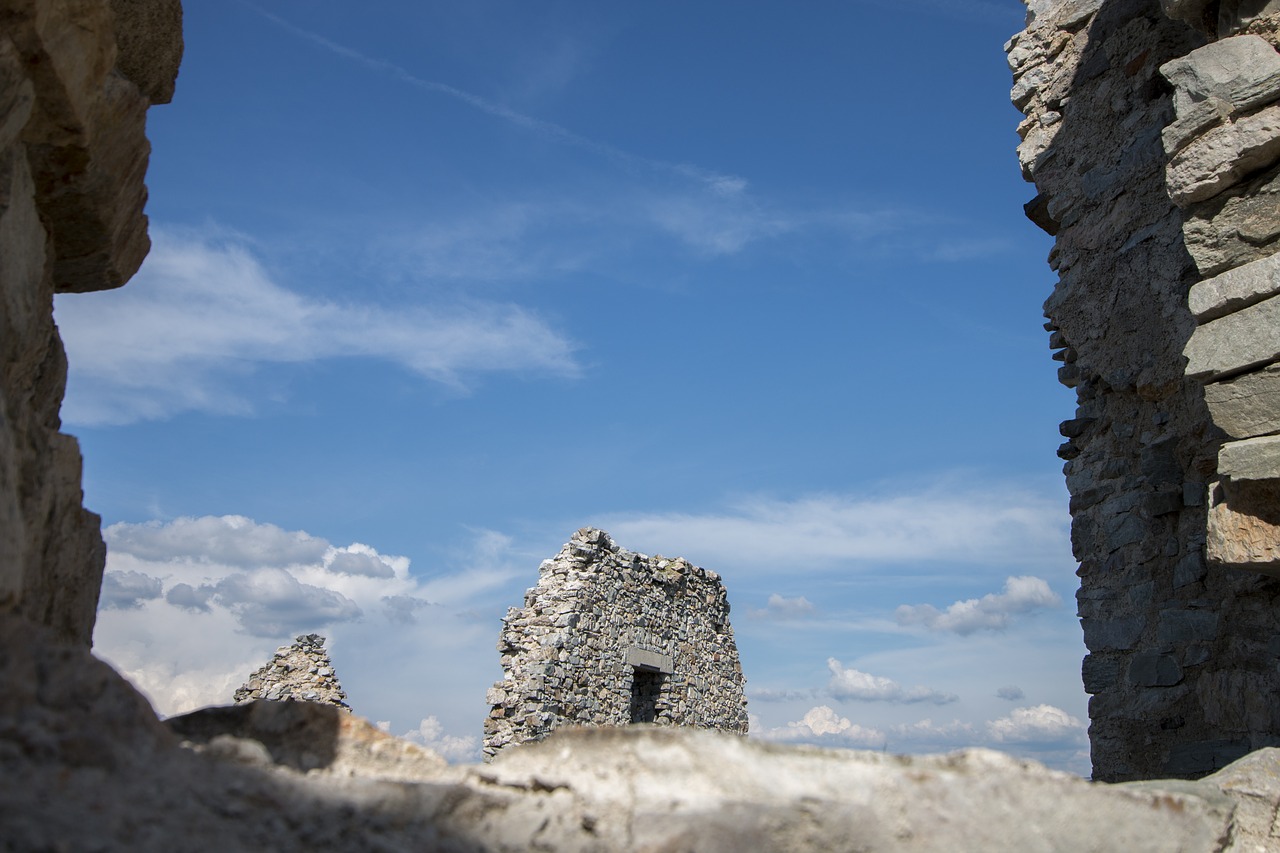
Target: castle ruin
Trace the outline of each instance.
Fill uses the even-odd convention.
[[[1059,279],[1044,307],[1061,382],[1077,391],[1078,409],[1061,427],[1075,557],[1080,561],[1078,607],[1088,654],[1083,665],[1095,780],[1116,781],[1167,776],[1200,777],[1257,748],[1280,743],[1280,452],[1280,316],[1280,53],[1280,2],[1262,0],[1028,0],[1028,27],[1005,46],[1014,76],[1013,102],[1025,115],[1018,152],[1024,175],[1040,192],[1026,207],[1028,216],[1057,240],[1048,260]]]
[[[539,740],[563,724],[613,726],[640,723],[707,728],[745,734],[748,727],[743,675],[731,626],[726,592],[718,574],[677,558],[650,557],[620,548],[604,530],[585,528],[577,531],[557,556],[541,564],[538,583],[526,593],[524,607],[509,609],[498,645],[505,678],[488,691],[492,707],[485,724],[484,754],[487,760],[508,745]]]

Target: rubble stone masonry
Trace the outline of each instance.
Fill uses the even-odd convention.
[[[731,626],[726,591],[718,575],[678,558],[649,557],[620,548],[603,530],[585,528],[578,531],[555,558],[542,562],[538,584],[527,592],[523,609],[510,608],[498,643],[505,678],[488,691],[492,708],[486,722],[484,751],[486,760],[508,745],[541,739],[561,725],[626,725],[632,723],[702,727],[744,734],[748,727],[743,675]]]
[[[1257,747],[1280,743],[1280,583],[1277,579],[1280,457],[1272,448],[1280,428],[1276,295],[1280,288],[1273,254],[1280,245],[1280,73],[1273,3],[1137,0],[1029,0],[1029,26],[1007,44],[1015,105],[1025,113],[1018,152],[1025,176],[1040,192],[1027,206],[1028,216],[1057,240],[1048,260],[1059,279],[1044,307],[1060,380],[1078,393],[1076,415],[1062,424],[1064,471],[1071,496],[1073,550],[1080,563],[1078,608],[1088,653],[1081,672],[1089,694],[1094,775],[1101,780],[1202,776]]]

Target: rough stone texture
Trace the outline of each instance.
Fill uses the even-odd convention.
[[[1269,107],[1261,111],[1210,129],[1174,155],[1167,169],[1167,186],[1171,197],[1180,204],[1189,204],[1210,198],[1250,174],[1273,165],[1280,157],[1280,107]]]
[[[1232,438],[1248,438],[1273,432],[1280,429],[1280,365],[1270,365],[1262,369],[1227,380],[1205,385],[1205,399],[1216,425]]]
[[[272,660],[253,673],[245,683],[235,691],[234,700],[238,704],[262,700],[287,700],[324,703],[350,711],[346,698],[324,646],[325,638],[315,634],[299,635],[292,645],[278,648]]]
[[[1198,326],[1185,347],[1184,353],[1188,360],[1186,371],[1188,376],[1207,381],[1226,374],[1235,374],[1246,368],[1264,365],[1280,357],[1280,296],[1271,298]]]
[[[1280,742],[1280,684],[1273,678],[1280,650],[1268,642],[1280,629],[1280,583],[1264,575],[1230,570],[1205,548],[1210,535],[1206,491],[1219,499],[1227,492],[1215,482],[1221,430],[1212,420],[1201,383],[1185,375],[1183,350],[1197,325],[1186,298],[1197,280],[1270,255],[1280,230],[1278,171],[1263,158],[1243,168],[1235,152],[1207,170],[1215,194],[1182,208],[1171,199],[1167,167],[1190,152],[1208,150],[1205,136],[1228,138],[1269,110],[1277,63],[1265,38],[1235,37],[1205,48],[1205,33],[1217,35],[1217,23],[1255,14],[1239,5],[1165,3],[1191,16],[1211,14],[1214,24],[1200,32],[1166,16],[1157,0],[1103,0],[1083,19],[1074,3],[1039,4],[1030,25],[1007,46],[1015,80],[1012,97],[1027,116],[1020,126],[1019,162],[1038,190],[1034,220],[1057,238],[1048,262],[1060,278],[1045,306],[1052,348],[1061,350],[1060,380],[1077,391],[1078,409],[1062,428],[1067,441],[1060,450],[1071,498],[1073,551],[1080,562],[1077,602],[1089,654],[1081,670],[1090,699],[1090,735],[1095,778],[1106,780],[1199,776],[1221,768],[1250,749]],[[1250,333],[1230,346],[1256,347]],[[1163,67],[1180,86],[1161,77]]]
[[[1251,306],[1280,292],[1280,256],[1270,255],[1256,261],[1247,263],[1195,284],[1189,291],[1188,306],[1199,323],[1205,323]]]
[[[103,0],[0,0],[0,364],[0,602],[0,612],[15,612],[55,628],[61,636],[89,644],[105,555],[97,517],[81,508],[80,457],[76,440],[59,432],[58,412],[65,382],[65,356],[51,316],[54,290],[97,290],[120,285],[137,268],[147,249],[144,173],[149,151],[143,131],[148,95],[170,88],[182,46],[176,27],[161,33],[136,28],[117,45],[112,6]],[[139,52],[162,51],[172,58],[167,69],[151,69],[143,92],[131,76],[146,63]],[[143,20],[151,8],[167,7],[171,18],[180,12],[171,0],[137,0],[128,4]]]
[[[643,726],[562,730],[545,741],[505,752],[492,764],[454,768],[328,705],[262,702],[201,712],[160,724],[137,692],[105,664],[20,617],[0,615],[0,750],[6,772],[0,779],[0,836],[8,850],[168,851],[178,849],[297,851],[764,850],[946,851],[953,853],[1000,850],[1214,853],[1273,849],[1280,792],[1280,751],[1262,750],[1200,782],[1101,786],[991,751],[971,750],[946,756],[914,757],[769,745],[716,732]]]
[[[1210,494],[1207,531],[1206,557],[1210,565],[1258,572],[1274,577],[1280,577],[1280,504],[1280,485],[1274,480],[1223,480],[1215,485]]]
[[[650,557],[620,548],[603,530],[579,529],[556,557],[541,564],[538,584],[527,592],[523,609],[509,609],[498,646],[505,677],[488,692],[492,708],[485,722],[485,756],[491,757],[506,746],[540,739],[561,725],[625,725],[636,722],[708,728],[746,734],[747,717],[743,675],[728,616],[729,604],[720,576],[679,558]]]
[[[1218,475],[1236,480],[1265,480],[1276,479],[1276,473],[1280,468],[1280,436],[1263,436],[1224,444],[1219,454]]]

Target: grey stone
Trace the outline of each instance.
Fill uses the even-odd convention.
[[[1198,776],[1225,768],[1232,763],[1245,757],[1250,752],[1249,743],[1234,739],[1211,739],[1177,744],[1170,751],[1168,760],[1164,766],[1164,773],[1175,776]]]
[[[1174,155],[1166,170],[1166,183],[1170,198],[1183,207],[1210,198],[1252,173],[1268,167],[1280,159],[1280,106],[1272,106],[1250,115],[1243,116],[1231,123],[1211,128]]]
[[[1173,587],[1177,589],[1202,581],[1207,576],[1207,567],[1203,555],[1198,551],[1184,555],[1175,565],[1173,581]]]
[[[1271,364],[1260,369],[1225,380],[1204,385],[1204,395],[1215,424],[1232,438],[1241,439],[1255,437],[1280,430],[1280,364]]]
[[[1084,690],[1091,694],[1097,694],[1114,687],[1119,678],[1121,667],[1121,661],[1114,657],[1104,657],[1097,654],[1091,654],[1084,658],[1081,671]]]
[[[1226,443],[1219,450],[1219,474],[1234,480],[1265,480],[1280,479],[1280,436],[1265,436]]]
[[[1176,610],[1161,610],[1157,633],[1157,642],[1164,646],[1179,646],[1194,642],[1205,642],[1213,640],[1217,636],[1219,621],[1217,614],[1209,611],[1180,609]]]
[[[1189,377],[1205,380],[1251,367],[1265,364],[1280,358],[1280,297],[1274,296],[1241,310],[1197,327],[1184,348],[1184,353],[1188,360],[1186,372]]]
[[[627,665],[656,672],[670,674],[674,672],[674,659],[669,655],[634,647],[630,647],[626,650],[624,658]]]
[[[1242,309],[1280,292],[1280,255],[1271,255],[1259,260],[1248,263],[1199,282],[1192,287],[1188,296],[1188,306],[1199,322],[1203,323]]]
[[[1166,687],[1178,684],[1182,679],[1182,671],[1176,659],[1170,655],[1157,652],[1142,652],[1132,656],[1129,663],[1128,676],[1129,682],[1138,687]]]
[[[1280,95],[1280,57],[1272,46],[1256,35],[1242,35],[1214,42],[1160,66],[1160,72],[1175,88],[1174,104],[1178,119],[1164,130],[1164,148],[1172,156],[1198,133],[1217,122],[1272,102]]]
[[[1092,652],[1111,650],[1127,650],[1134,647],[1141,635],[1145,626],[1145,621],[1137,617],[1098,619],[1081,619],[1086,647]]]

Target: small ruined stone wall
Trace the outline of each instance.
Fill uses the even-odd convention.
[[[278,701],[303,701],[334,705],[345,710],[350,710],[331,661],[324,647],[325,638],[316,634],[299,635],[292,645],[278,647],[272,660],[254,672],[234,694],[235,704],[245,704],[259,699]]]
[[[1230,395],[1229,380],[1256,362],[1223,355],[1203,330],[1253,301],[1212,295],[1199,281],[1271,255],[1280,227],[1275,163],[1280,147],[1257,139],[1277,135],[1267,109],[1268,85],[1232,69],[1244,54],[1270,68],[1269,46],[1255,38],[1228,56],[1209,42],[1266,22],[1265,5],[1145,0],[1029,0],[1030,24],[1008,44],[1014,102],[1025,114],[1018,153],[1025,175],[1040,193],[1027,207],[1028,216],[1057,239],[1048,261],[1060,278],[1045,305],[1060,380],[1078,393],[1076,415],[1062,424],[1064,471],[1071,497],[1073,551],[1080,564],[1079,612],[1088,653],[1081,672],[1089,700],[1094,778],[1108,780],[1202,776],[1252,749],[1280,741],[1280,581],[1226,565],[1212,541],[1211,509],[1224,502],[1219,448],[1226,435],[1219,398]],[[1247,431],[1275,432],[1280,422],[1250,406],[1234,406]],[[1238,326],[1224,338],[1248,349],[1257,333]],[[1206,395],[1205,379],[1224,381]],[[1258,397],[1245,388],[1235,398]]]
[[[679,558],[650,557],[620,548],[604,531],[587,528],[579,530],[556,557],[541,564],[538,584],[525,594],[525,607],[509,609],[498,646],[505,677],[488,692],[492,709],[485,723],[485,757],[490,758],[507,745],[541,739],[561,725],[624,725],[635,722],[708,728],[745,734],[748,728],[743,675],[731,626],[726,591],[718,575]]]
[[[105,557],[98,517],[81,507],[80,455],[76,439],[60,432],[59,412],[66,381],[66,357],[52,317],[54,293],[100,290],[120,286],[134,273],[148,250],[143,177],[150,149],[144,134],[147,107],[170,100],[182,50],[181,9],[177,0],[0,0],[0,366],[0,614],[16,614],[52,628],[61,639],[90,644]]]

